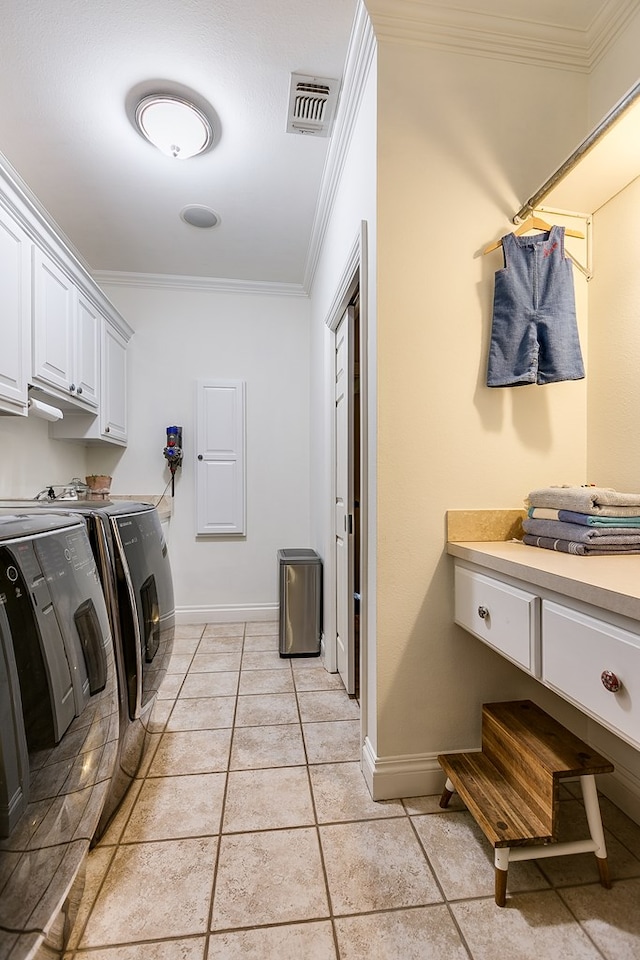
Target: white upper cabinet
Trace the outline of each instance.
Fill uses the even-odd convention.
[[[99,317],[101,342],[100,397],[99,413],[97,417],[81,411],[66,411],[63,419],[50,425],[50,435],[57,439],[75,440],[90,443],[104,441],[123,446],[127,443],[127,346],[128,339],[107,317]]]
[[[33,299],[33,383],[50,392],[57,400],[69,401],[75,406],[97,408],[99,399],[99,316],[66,273],[43,251],[34,246]]]
[[[75,377],[76,395],[94,406],[98,406],[100,398],[100,348],[103,317],[99,312],[83,294],[78,291],[77,302],[75,343]]]
[[[126,406],[126,352],[133,330],[105,296],[85,268],[16,173],[0,153],[0,414],[26,415],[29,410],[29,393],[63,410],[63,419],[49,425],[50,437],[88,442],[108,442],[123,445],[127,442]]]
[[[27,411],[27,387],[30,370],[30,312],[31,242],[26,234],[0,206],[0,324],[0,339],[2,346],[0,353],[0,412],[25,415]]]
[[[109,322],[105,320],[103,329],[102,350],[102,385],[101,428],[102,435],[114,442],[127,443],[127,360],[126,356],[127,342],[119,331]]]

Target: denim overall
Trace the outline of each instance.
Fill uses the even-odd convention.
[[[488,365],[487,386],[497,387],[580,379],[585,376],[577,329],[572,266],[564,251],[564,227],[553,226],[549,232],[528,236],[518,236],[513,233],[501,238],[506,266],[495,274],[493,317]]]

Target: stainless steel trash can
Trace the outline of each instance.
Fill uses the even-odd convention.
[[[304,656],[318,656],[320,651],[322,595],[322,570],[321,559],[314,550],[302,548],[282,549],[278,551],[280,616],[279,623],[279,651],[281,657]]]

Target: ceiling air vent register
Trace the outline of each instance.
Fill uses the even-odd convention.
[[[291,133],[321,137],[329,137],[337,103],[340,82],[334,79],[322,78],[292,73],[290,86],[287,131]]]

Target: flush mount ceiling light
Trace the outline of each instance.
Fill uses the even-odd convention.
[[[138,104],[135,111],[135,121],[141,134],[167,156],[182,160],[199,155],[210,147],[213,141],[213,128],[205,114],[192,103],[185,99],[170,95],[158,94],[144,97]]]

